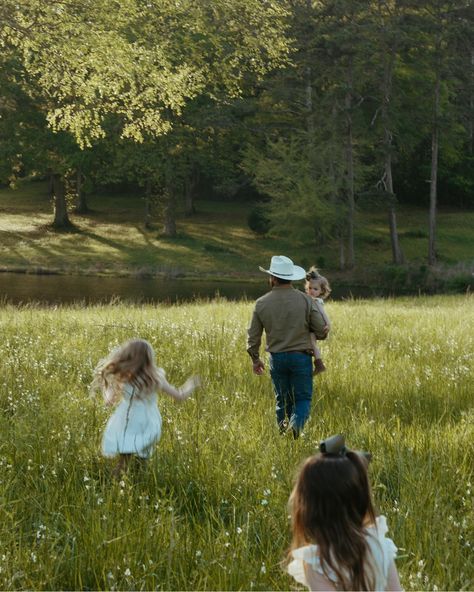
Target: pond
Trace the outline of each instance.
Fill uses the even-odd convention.
[[[37,302],[49,304],[64,304],[80,301],[90,304],[109,301],[114,298],[137,302],[162,302],[171,303],[213,298],[220,296],[231,300],[254,299],[264,294],[268,289],[265,277],[259,282],[173,279],[153,278],[105,277],[0,273],[0,298],[14,304]],[[335,287],[330,297],[335,299],[352,298],[367,298],[388,295],[365,287],[350,288],[348,287],[340,288]]]

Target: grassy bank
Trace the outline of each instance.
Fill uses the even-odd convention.
[[[251,204],[198,201],[196,215],[189,217],[178,215],[178,238],[167,239],[160,236],[159,226],[145,231],[143,224],[143,202],[138,195],[109,195],[91,196],[89,202],[92,212],[86,216],[71,215],[77,231],[64,233],[53,232],[48,226],[52,219],[52,208],[45,183],[27,183],[17,191],[0,189],[0,244],[1,266],[5,270],[83,274],[145,275],[236,277],[252,279],[257,274],[259,265],[268,265],[273,254],[286,254],[305,267],[317,263],[337,281],[355,284],[383,283],[388,287],[413,288],[430,283],[425,263],[428,248],[427,211],[421,208],[401,208],[398,217],[401,244],[410,266],[402,272],[387,267],[391,260],[389,233],[385,213],[370,214],[358,213],[356,223],[356,244],[357,268],[351,273],[338,273],[338,246],[330,242],[317,248],[311,241],[309,232],[307,244],[296,243],[291,237],[257,237],[246,225]],[[445,267],[459,266],[450,276],[469,276],[472,267],[474,212],[441,211],[438,220],[438,242],[441,264]]]
[[[344,431],[351,446],[372,451],[374,458],[370,470],[377,507],[387,517],[391,535],[399,548],[399,571],[406,590],[469,590],[474,586],[472,555],[474,520],[472,501],[474,439],[472,401],[474,298],[466,296],[328,303],[334,326],[332,338],[322,346],[329,371],[316,380],[317,393],[305,435],[298,442],[279,437],[274,420],[270,376],[254,377],[245,350],[245,332],[252,305],[220,301],[171,307],[116,305],[85,308],[1,307],[0,460],[1,522],[0,589],[121,589],[288,590],[293,584],[279,566],[289,540],[286,504],[296,469],[301,460],[313,452],[320,438]],[[109,464],[98,455],[100,436],[108,414],[101,401],[88,399],[87,388],[94,364],[116,344],[134,335],[150,339],[171,382],[178,383],[195,371],[203,376],[204,387],[182,406],[162,396],[163,436],[147,469],[132,471],[121,483],[111,480]]]

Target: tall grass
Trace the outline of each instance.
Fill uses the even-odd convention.
[[[407,590],[472,589],[473,583],[473,384],[474,301],[471,296],[383,301],[351,301],[327,305],[334,324],[333,336],[322,347],[328,371],[317,379],[312,415],[303,436],[297,441],[280,437],[275,424],[270,376],[254,377],[245,348],[245,335],[252,304],[217,301],[175,306],[137,306],[121,303],[99,306],[54,308],[1,306],[2,338],[0,342],[0,589],[78,589],[283,590],[295,587],[279,566],[290,538],[286,503],[299,462],[314,451],[320,438],[344,431],[350,446],[372,451],[371,477],[377,506],[387,517],[391,535],[399,548],[399,572]],[[162,439],[147,467],[134,467],[120,482],[112,479],[110,463],[99,456],[100,438],[109,410],[86,394],[93,367],[113,346],[135,335],[150,340],[170,381],[177,385],[193,372],[202,375],[204,387],[181,406],[163,395],[159,400],[164,422]]]

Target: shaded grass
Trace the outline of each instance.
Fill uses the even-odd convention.
[[[363,301],[327,304],[334,326],[333,336],[321,346],[329,370],[319,378],[310,421],[299,442],[279,437],[275,424],[270,376],[254,377],[245,348],[245,331],[252,304],[217,301],[175,306],[136,306],[117,303],[109,306],[44,308],[3,306],[0,311],[3,338],[0,344],[0,541],[0,589],[78,589],[285,590],[294,585],[279,567],[289,541],[286,504],[298,464],[314,451],[320,439],[336,432],[345,432],[350,446],[370,450],[375,458],[370,469],[376,503],[388,519],[390,533],[399,548],[399,570],[406,589],[473,589],[472,547],[474,527],[472,501],[474,439],[472,401],[474,301],[471,297]],[[160,396],[164,435],[148,467],[134,467],[121,483],[111,479],[110,466],[97,452],[108,412],[100,402],[87,396],[93,365],[115,345],[135,335],[150,340],[171,382],[178,384],[194,371],[202,376],[204,387],[183,405]]]
[[[60,233],[51,231],[48,226],[52,219],[52,209],[45,182],[24,183],[17,191],[0,189],[0,254],[5,268],[49,268],[75,273],[132,273],[142,268],[153,273],[176,272],[208,274],[240,274],[249,277],[258,272],[258,265],[267,264],[273,254],[285,253],[306,268],[315,263],[327,270],[338,269],[338,246],[332,242],[316,247],[308,231],[308,242],[298,244],[290,235],[283,237],[257,237],[247,227],[247,216],[252,205],[247,203],[219,202],[201,200],[197,202],[197,215],[188,217],[178,213],[178,237],[166,240],[161,234],[158,220],[152,230],[146,230],[143,225],[144,205],[140,195],[94,195],[88,198],[92,212],[84,216],[72,215],[76,232]],[[356,218],[356,257],[359,264],[351,281],[363,278],[367,270],[391,262],[389,231],[385,213],[358,212]],[[474,250],[474,236],[471,230],[474,223],[474,212],[439,211],[438,220],[438,248],[441,262],[448,264],[459,262],[471,263]],[[402,207],[398,215],[401,245],[407,260],[412,263],[425,263],[428,250],[427,213],[424,209]]]

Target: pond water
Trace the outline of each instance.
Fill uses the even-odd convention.
[[[114,298],[137,302],[162,302],[173,303],[198,299],[214,298],[220,296],[231,300],[254,299],[265,293],[269,289],[264,276],[261,282],[221,281],[152,278],[104,277],[0,273],[0,298],[15,304],[35,302],[50,304],[66,304],[81,300],[89,304],[109,301]],[[341,289],[335,288],[330,297],[336,299],[384,296],[389,294],[376,293],[370,288],[345,288]]]

